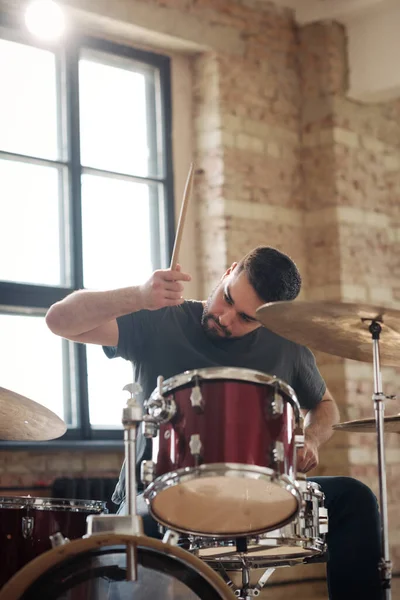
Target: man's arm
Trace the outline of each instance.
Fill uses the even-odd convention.
[[[320,446],[330,439],[334,432],[333,425],[339,422],[340,416],[338,408],[335,401],[327,389],[319,404],[314,408],[305,413],[304,424],[304,433],[305,439],[304,448],[299,451],[298,456],[298,471],[307,472],[318,465],[318,450]]]
[[[83,290],[75,292],[51,306],[46,316],[46,323],[51,331],[55,334],[73,341],[113,346],[118,344],[118,326],[116,321],[117,317],[144,309],[155,310],[168,306],[180,305],[183,301],[182,294],[183,286],[179,281],[190,281],[190,276],[180,271],[179,267],[175,270],[163,270],[155,271],[148,281],[143,286],[133,286],[110,291],[93,291]]]

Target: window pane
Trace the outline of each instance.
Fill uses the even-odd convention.
[[[67,422],[70,411],[64,409],[62,359],[62,339],[51,333],[47,327],[42,317],[0,314],[1,345],[0,343],[1,386],[27,397],[45,406]]]
[[[81,150],[81,161],[83,165],[104,170],[143,176],[157,175],[156,169],[150,166],[155,163],[155,150],[151,153],[148,131],[148,110],[154,98],[148,98],[146,80],[154,77],[152,73],[134,72],[138,67],[134,62],[119,58],[118,66],[85,59],[79,61]],[[155,128],[156,114],[151,116]]]
[[[15,161],[0,160],[0,254],[3,258],[0,262],[0,280],[6,280],[38,284],[57,285],[63,283],[60,270],[60,237],[59,232],[60,212],[59,189],[59,173],[56,168],[32,165]]]
[[[56,81],[56,64],[55,55],[51,52],[26,45],[0,39],[0,79],[1,83],[0,106],[0,150],[50,159],[58,160],[57,86]]]
[[[92,426],[96,428],[108,429],[121,428],[122,411],[129,396],[128,392],[123,391],[123,387],[127,384],[132,382],[133,378],[132,366],[130,362],[125,360],[119,359],[111,360],[106,357],[100,346],[87,345],[88,391],[89,399],[90,421]]]
[[[150,186],[102,177],[83,175],[82,180],[82,211],[84,286],[88,288],[107,289],[140,284],[146,280],[153,270],[152,258],[151,199]]]

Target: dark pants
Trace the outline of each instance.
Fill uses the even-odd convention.
[[[380,520],[376,498],[372,492],[367,486],[355,479],[348,477],[316,477],[308,479],[319,484],[325,496],[325,506],[328,510],[329,524],[329,532],[327,536],[328,553],[327,560],[327,573],[329,596],[331,600],[380,600],[384,597],[380,590],[380,581],[378,567],[380,556]],[[158,525],[148,514],[144,501],[140,498],[138,502],[138,511],[143,517],[143,522],[146,535],[159,538]]]
[[[327,539],[328,550],[327,573],[329,596],[331,600],[380,600],[384,597],[381,591],[378,567],[381,552],[380,547],[380,519],[376,497],[369,488],[358,480],[348,477],[314,477],[309,479],[319,484],[325,496],[325,505],[328,510],[329,521]]]

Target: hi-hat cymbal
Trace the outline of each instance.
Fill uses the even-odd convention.
[[[257,309],[257,318],[265,326],[272,331],[288,339],[308,347],[313,350],[317,350],[340,357],[366,362],[373,362],[372,337],[368,329],[372,320],[379,321],[382,328],[379,344],[381,364],[392,366],[399,366],[400,360],[400,311],[363,304],[322,302],[290,301],[265,304]]]
[[[333,426],[333,429],[345,431],[350,432],[376,432],[376,422],[374,418],[367,418],[363,419],[340,423]],[[400,433],[400,414],[392,416],[388,416],[384,418],[384,431],[387,433]]]
[[[55,439],[63,435],[66,430],[66,426],[63,420],[50,410],[38,403],[7,389],[0,387],[0,440],[26,441],[35,440],[34,441]]]

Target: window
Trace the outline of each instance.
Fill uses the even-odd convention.
[[[131,366],[127,361],[106,359],[99,347],[70,343],[50,333],[43,319],[48,307],[77,288],[106,289],[137,284],[145,280],[154,269],[168,266],[173,230],[169,58],[94,39],[69,40],[65,47],[41,46],[10,29],[0,32],[0,200],[0,332],[1,385],[45,405],[66,421],[69,428],[65,438],[75,440],[120,439],[122,409],[127,396],[121,388],[132,380]]]

